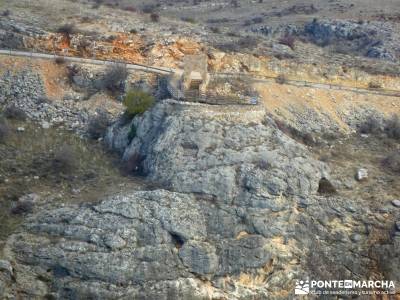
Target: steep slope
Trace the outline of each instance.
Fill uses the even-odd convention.
[[[396,208],[386,207],[385,218],[369,204],[356,198],[346,198],[320,187],[329,179],[329,169],[304,146],[284,134],[262,110],[247,111],[236,107],[218,109],[205,105],[186,105],[167,100],[128,123],[120,121],[110,129],[107,139],[113,147],[123,153],[126,163],[145,174],[152,180],[162,184],[164,189],[139,192],[127,192],[112,196],[96,205],[70,206],[40,213],[31,217],[23,228],[9,239],[5,251],[6,257],[12,264],[12,270],[3,271],[15,277],[16,281],[9,280],[6,286],[9,293],[24,294],[31,298],[52,297],[66,299],[88,298],[105,299],[252,299],[290,299],[296,279],[315,278],[321,279],[374,278],[396,279],[399,275],[388,263],[388,259],[395,264],[398,260],[398,236],[388,236],[397,214]],[[130,143],[128,136],[133,127],[137,134]],[[381,239],[376,238],[377,229],[382,232]]]

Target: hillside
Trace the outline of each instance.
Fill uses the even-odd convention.
[[[211,299],[242,300],[267,299],[320,299],[320,293],[330,293],[324,299],[349,299],[356,294],[359,299],[400,299],[400,61],[400,9],[396,1],[261,1],[157,1],[115,0],[37,1],[0,1],[0,48],[16,51],[0,54],[0,291],[0,299]],[[306,281],[392,281],[392,287],[341,288],[311,287],[308,295],[298,296],[298,285]],[[29,56],[29,52],[51,54],[55,57]],[[148,71],[145,67],[162,67],[163,72]]]

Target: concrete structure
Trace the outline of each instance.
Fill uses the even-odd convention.
[[[185,56],[184,61],[184,69],[182,79],[182,83],[181,87],[183,91],[197,91],[201,94],[206,92],[208,83],[210,77],[208,73],[208,65],[207,56],[204,54],[200,54],[196,55],[191,55]]]
[[[201,95],[205,95],[207,91],[207,87],[210,79],[208,72],[208,67],[207,56],[204,54],[197,55],[186,55],[183,62],[184,66],[183,71],[179,70],[170,76],[168,86],[169,91],[174,98],[180,100],[188,100],[192,101]]]

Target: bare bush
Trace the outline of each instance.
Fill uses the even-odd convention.
[[[258,39],[252,36],[248,36],[241,38],[238,42],[238,43],[241,48],[250,49],[256,48],[258,45]]]
[[[377,134],[381,132],[381,128],[382,128],[380,121],[375,117],[373,116],[369,116],[359,127],[358,132],[364,134]]]
[[[7,9],[1,12],[1,16],[6,17],[10,16],[11,15],[11,11]]]
[[[390,119],[386,121],[385,130],[386,134],[387,132],[388,137],[400,140],[400,119],[398,115],[393,115]]]
[[[284,74],[279,74],[275,79],[276,83],[281,84],[286,84],[288,80],[286,75]]]
[[[65,64],[66,62],[65,58],[61,56],[59,56],[55,58],[54,62],[59,65]]]
[[[0,119],[0,143],[4,143],[7,139],[9,136],[11,131],[8,124],[5,119]]]
[[[67,68],[67,74],[68,82],[71,84],[75,83],[74,82],[74,76],[76,76],[79,72],[79,66],[75,64],[71,65],[68,65]]]
[[[104,137],[108,127],[111,123],[109,116],[107,112],[102,110],[103,111],[98,111],[96,115],[92,116],[89,120],[88,127],[88,133],[90,137],[94,139],[98,139]]]
[[[210,29],[211,32],[219,34],[217,33],[221,33],[221,31],[219,27],[211,26]]]
[[[325,178],[322,178],[319,182],[318,193],[323,194],[327,194],[327,195],[331,194],[335,194],[337,192],[335,188],[329,180]]]
[[[128,6],[124,7],[124,10],[131,12],[136,12],[137,10],[137,8],[133,6]]]
[[[32,213],[34,207],[34,203],[31,201],[18,201],[14,203],[11,209],[11,213],[16,215],[23,214]]]
[[[258,47],[258,39],[252,36],[248,36],[238,39],[240,40],[225,43],[216,45],[216,47],[226,52],[239,52],[245,50],[253,50]]]
[[[72,24],[64,24],[57,28],[56,32],[64,35],[68,37],[76,31],[75,28],[76,27]]]
[[[142,174],[143,172],[143,167],[142,167],[145,157],[137,153],[135,153],[126,160],[121,163],[121,172],[126,176],[134,173],[138,174]]]
[[[285,36],[280,38],[279,41],[280,44],[285,45],[289,47],[293,50],[295,49],[295,44],[296,40],[294,36],[290,35],[285,35]]]
[[[387,156],[382,162],[382,164],[384,168],[391,171],[395,173],[399,173],[400,175],[400,151],[395,151]]]
[[[86,52],[88,48],[91,44],[91,42],[87,39],[82,39],[77,45],[77,47],[76,45],[78,51],[81,55]]]
[[[256,165],[259,169],[263,170],[267,170],[271,168],[271,165],[267,160],[261,159],[258,161],[257,161]]]
[[[159,22],[160,18],[159,14],[155,13],[151,13],[150,16],[151,21],[154,22]]]
[[[287,124],[281,120],[277,119],[276,118],[275,123],[276,127],[285,134],[294,139],[308,146],[313,146],[317,144],[317,141],[311,133],[307,132],[303,132]]]
[[[112,92],[116,92],[122,90],[124,81],[125,81],[128,75],[128,72],[125,64],[116,64],[107,68],[107,69],[101,81],[101,85],[100,88],[103,89],[108,90]]]
[[[252,19],[252,21],[254,24],[261,23],[265,20],[264,19],[263,17],[256,17]]]
[[[156,6],[152,4],[147,4],[143,6],[142,9],[141,9],[143,13],[147,13],[149,14],[154,12],[156,8]]]
[[[368,84],[368,88],[373,89],[380,89],[382,88],[382,84],[380,82],[376,81],[370,81]]]
[[[236,8],[240,7],[239,1],[237,0],[231,0],[231,2],[230,3],[232,7]]]
[[[14,104],[10,104],[12,105],[8,105],[4,110],[4,116],[9,119],[13,119],[22,121],[26,120],[27,116],[25,112],[20,108]]]
[[[181,17],[181,20],[185,22],[192,23],[192,24],[196,23],[196,20],[194,18],[190,17]]]
[[[58,173],[56,174],[65,173],[63,174],[71,173],[77,165],[77,158],[75,153],[72,147],[68,145],[64,145],[64,146],[58,149],[54,155],[52,162],[52,168],[53,172]]]

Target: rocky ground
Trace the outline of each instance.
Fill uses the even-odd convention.
[[[109,129],[106,140],[116,151],[122,153],[125,163],[157,185],[158,189],[151,191],[116,193],[96,204],[72,205],[38,212],[27,219],[17,232],[8,239],[4,252],[5,256],[3,276],[6,295],[24,295],[29,298],[51,297],[65,299],[87,298],[166,299],[286,299],[291,297],[295,279],[309,276],[321,278],[369,278],[398,280],[397,264],[399,259],[396,223],[400,215],[395,196],[399,196],[396,174],[382,172],[371,175],[366,181],[356,182],[357,165],[341,167],[341,163],[350,160],[339,147],[337,155],[330,146],[309,148],[288,135],[261,109],[214,108],[207,105],[189,105],[169,101],[158,104],[143,115],[128,123],[120,121]],[[379,163],[358,160],[372,172]],[[377,199],[379,185],[385,185],[387,194]],[[133,126],[137,134],[130,143],[128,136]],[[372,150],[369,157],[380,160]],[[396,151],[398,145],[394,142],[390,151]]]
[[[0,299],[294,299],[294,286],[297,279],[392,280],[396,282],[393,299],[399,295],[400,233],[400,135],[399,106],[395,97],[360,95],[344,91],[326,91],[277,83],[220,82],[214,89],[232,90],[247,84],[260,94],[260,103],[253,106],[217,106],[169,100],[162,87],[163,78],[132,72],[113,89],[103,87],[108,69],[86,65],[74,65],[63,62],[1,57],[0,92],[0,215],[3,225],[0,230]],[[203,1],[184,3],[167,2],[147,8],[141,3],[107,0],[101,5],[88,1],[82,6],[79,1],[34,1],[1,2],[0,43],[16,48],[129,61],[178,67],[187,54],[206,52],[210,71],[274,75],[367,87],[369,83],[377,81],[386,88],[399,89],[397,8],[391,0],[381,9],[371,1],[361,13],[359,0],[353,5],[332,0],[329,5],[268,2],[231,1],[218,3]],[[154,95],[157,103],[144,113],[128,118],[120,99],[131,87],[145,90]],[[75,21],[79,30],[67,34],[56,27]],[[296,37],[296,47],[281,40],[287,33]],[[199,18],[192,19],[194,10]]]
[[[167,3],[154,1],[145,5],[135,1],[107,1],[118,5],[93,5],[93,1],[57,1],[49,7],[46,1],[37,1],[33,4],[26,0],[16,2],[1,4],[0,8],[9,13],[0,20],[0,46],[4,48],[23,48],[32,50],[89,57],[110,58],[149,64],[179,67],[185,55],[202,52],[210,56],[209,64],[216,70],[229,70],[229,66],[212,63],[213,55],[228,56],[233,55],[239,67],[250,59],[244,58],[238,54],[248,53],[251,59],[259,59],[259,64],[267,63],[284,70],[288,63],[298,64],[300,68],[321,69],[318,75],[323,79],[326,69],[334,66],[360,69],[369,73],[392,74],[399,74],[399,31],[397,19],[392,16],[398,15],[398,7],[391,1],[376,8],[376,3],[364,4],[350,4],[334,1],[327,6],[322,3],[297,3],[293,1],[284,4],[271,1],[260,3],[245,0],[237,1],[240,7],[236,8],[227,1],[218,5],[212,2],[201,1],[197,4]],[[156,21],[152,21],[151,14],[155,14],[160,17]],[[74,27],[62,27],[73,22]],[[246,66],[242,66],[242,71],[249,71]],[[262,67],[258,72],[265,73]]]

